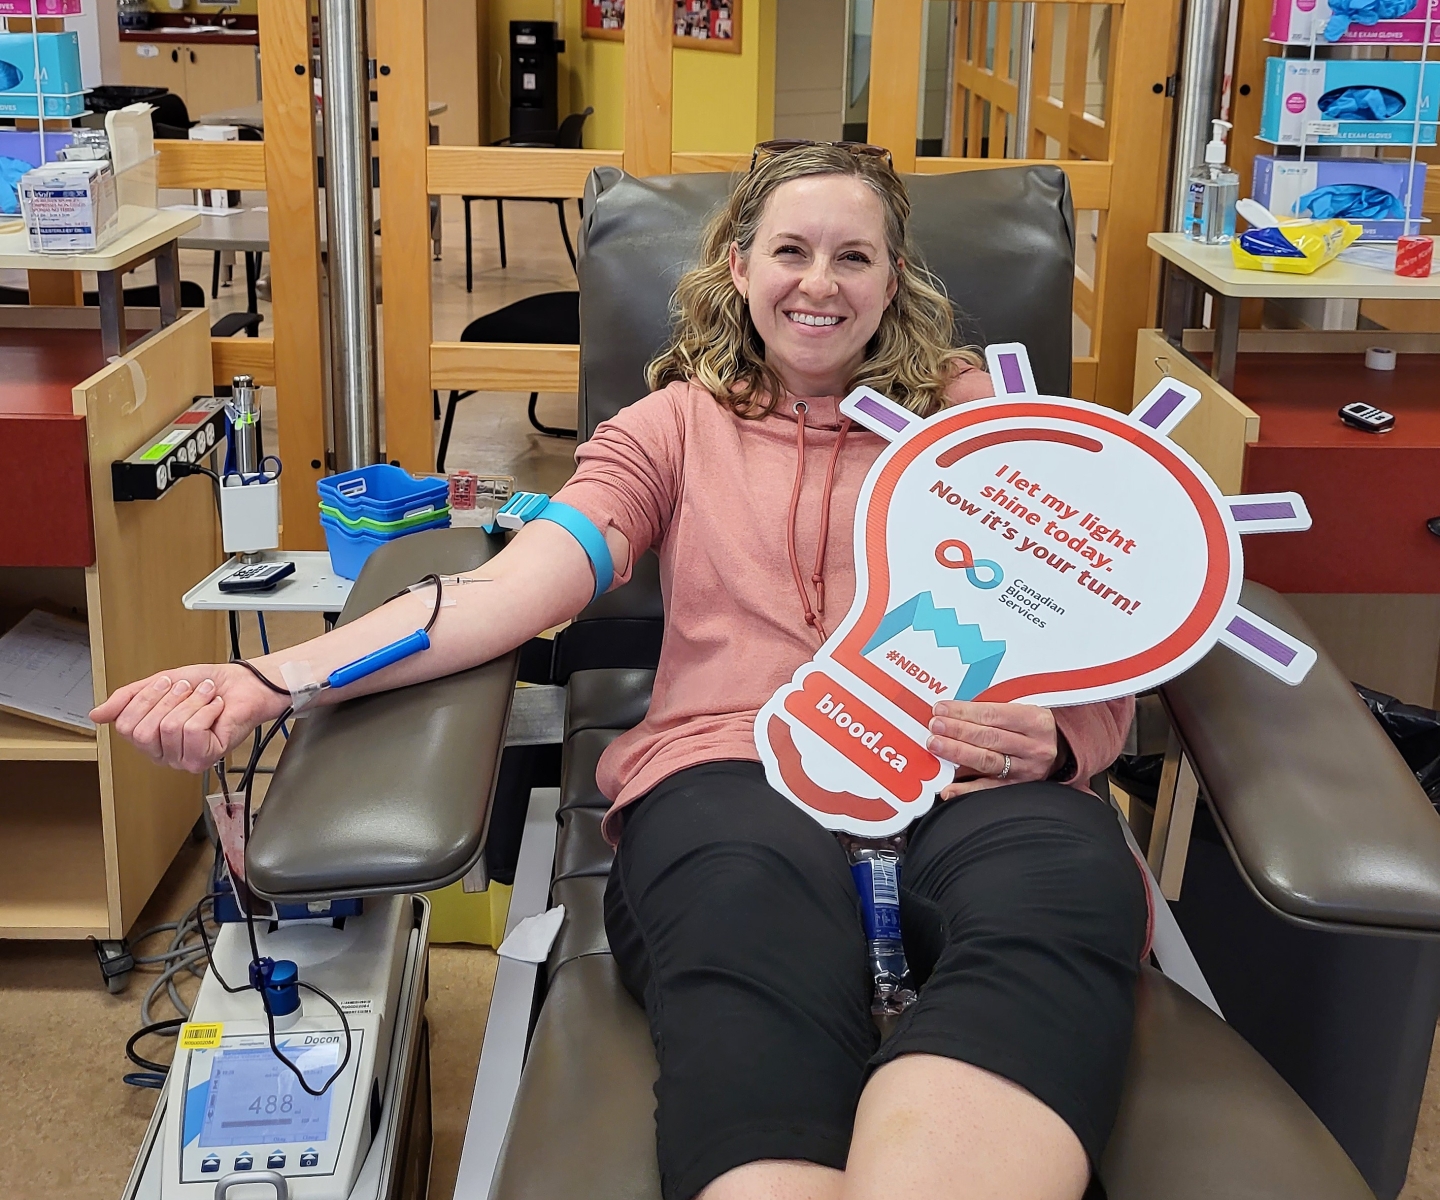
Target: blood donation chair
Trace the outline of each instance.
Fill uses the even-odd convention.
[[[656,1066],[643,1011],[623,989],[604,934],[602,898],[612,852],[599,833],[605,804],[594,779],[602,750],[646,713],[664,620],[655,557],[645,555],[629,583],[592,603],[555,641],[553,677],[568,688],[562,784],[541,827],[555,849],[538,862],[539,908],[563,903],[565,922],[515,1020],[502,1028],[499,982],[472,1112],[497,1122],[498,1165],[463,1161],[456,1197],[473,1200],[655,1200],[659,1195],[653,1121]],[[1220,647],[1164,690],[1166,705],[1206,806],[1240,876],[1273,915],[1312,926],[1415,936],[1440,932],[1440,823],[1396,754],[1324,652],[1306,681],[1290,689]],[[517,654],[449,678],[348,702],[301,720],[281,759],[249,846],[250,886],[274,901],[435,888],[459,878],[481,858]],[[1373,1193],[1331,1133],[1273,1068],[1211,1009],[1149,965],[1140,977],[1135,1031],[1121,1113],[1098,1173],[1111,1200],[1363,1200]],[[1048,166],[910,178],[916,242],[967,316],[969,339],[1026,343],[1040,391],[1069,392],[1074,221],[1065,174]],[[580,437],[645,392],[641,368],[664,341],[672,287],[694,256],[706,215],[725,197],[729,177],[700,175],[639,180],[603,168],[590,177],[581,245]],[[498,544],[476,529],[419,533],[386,545],[368,561],[341,619],[352,619],[424,574],[478,566]],[[1305,640],[1311,635],[1282,597],[1247,584],[1244,604]],[[492,1040],[503,1040],[520,1076],[514,1098],[486,1082]],[[523,844],[513,903],[520,904],[528,852]]]

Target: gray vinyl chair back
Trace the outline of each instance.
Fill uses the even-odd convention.
[[[1071,363],[1071,310],[1074,269],[1074,219],[1068,179],[1060,168],[1031,166],[905,178],[912,200],[911,237],[961,313],[961,339],[966,345],[1018,341],[1027,345],[1040,391],[1068,395]],[[578,268],[581,330],[579,417],[583,437],[621,408],[646,394],[644,366],[664,345],[671,325],[670,300],[680,276],[696,262],[700,237],[707,220],[728,196],[734,177],[724,174],[699,174],[639,179],[612,168],[599,168],[588,180]]]

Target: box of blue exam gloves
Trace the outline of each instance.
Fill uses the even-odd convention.
[[[1440,0],[1273,0],[1269,41],[1292,45],[1369,44],[1418,44],[1426,41],[1425,30],[1427,12],[1432,19],[1440,19]]]
[[[0,128],[0,214],[13,215],[20,213],[18,194],[19,181],[27,171],[42,164],[40,132]],[[47,129],[44,138],[44,162],[57,162],[61,151],[73,141],[73,133]]]
[[[1278,144],[1410,144],[1435,145],[1437,116],[1440,106],[1440,69],[1425,70],[1423,95],[1420,86],[1420,65],[1417,61],[1287,59],[1272,57],[1267,60],[1259,138]]]
[[[37,117],[37,91],[44,99],[44,115],[50,117],[75,117],[85,112],[77,32],[0,33],[0,117]],[[36,43],[38,43],[40,80],[38,88],[35,78]]]
[[[1426,177],[1426,164],[1417,160],[1412,171],[1408,159],[1392,160],[1343,158],[1285,158],[1260,154],[1255,158],[1252,197],[1278,217],[1307,216],[1317,219],[1341,217],[1362,225],[1362,240],[1394,240],[1403,234],[1424,232],[1420,224]]]

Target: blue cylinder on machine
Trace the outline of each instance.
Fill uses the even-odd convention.
[[[295,1011],[300,1005],[300,999],[297,978],[298,973],[296,963],[290,960],[276,960],[264,985],[265,995],[271,1014],[276,1017],[286,1016]]]

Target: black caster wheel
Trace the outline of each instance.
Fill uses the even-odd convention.
[[[97,958],[103,980],[110,994],[119,994],[126,989],[132,972],[136,964],[125,939],[111,940],[91,939]]]

